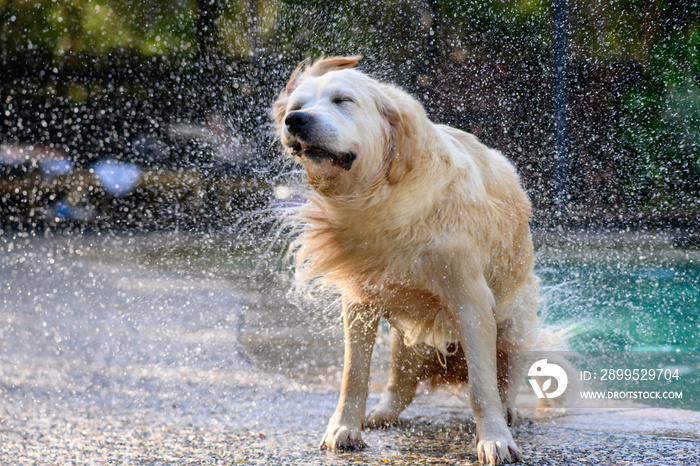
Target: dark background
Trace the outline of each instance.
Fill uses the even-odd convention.
[[[145,170],[167,175],[178,172],[178,182],[157,180],[158,188],[140,188],[125,198],[117,198],[91,187],[91,199],[76,198],[60,185],[26,181],[40,168],[33,154],[20,161],[5,159],[0,176],[0,205],[4,222],[32,227],[59,216],[58,201],[72,208],[87,202],[96,214],[84,218],[146,227],[171,225],[193,215],[210,223],[227,223],[264,204],[279,174],[290,168],[281,161],[269,113],[271,103],[298,62],[309,55],[362,54],[364,71],[402,86],[424,103],[432,120],[466,129],[504,152],[517,166],[535,206],[535,222],[542,225],[691,227],[700,216],[700,4],[698,0],[666,1],[623,0],[608,2],[568,0],[565,83],[567,91],[566,190],[563,210],[556,208],[557,191],[553,100],[554,78],[552,5],[545,1],[285,1],[167,0],[156,2],[121,0],[0,0],[0,145],[69,158],[76,173],[105,158],[136,163]],[[214,118],[239,145],[234,157],[223,160],[213,157],[217,143],[201,137],[175,137],[172,128],[181,125],[211,133]],[[195,173],[204,191],[193,193],[192,184],[182,183],[183,173]]]

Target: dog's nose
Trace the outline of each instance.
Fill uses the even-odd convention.
[[[305,130],[311,119],[311,114],[301,111],[293,111],[286,116],[285,123],[286,125],[292,133]]]

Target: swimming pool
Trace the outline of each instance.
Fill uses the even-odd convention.
[[[684,391],[684,402],[665,400],[648,402],[653,406],[676,407],[700,410],[700,267],[700,248],[674,246],[674,237],[664,233],[654,234],[624,233],[616,235],[540,235],[536,242],[536,270],[542,281],[543,312],[546,325],[567,329],[569,349],[585,355],[579,361],[579,366],[600,367],[603,358],[607,366],[627,367],[630,359],[647,361],[646,366],[677,368],[682,375],[668,386]]]
[[[573,237],[539,237],[536,253],[536,270],[542,281],[543,309],[548,322],[571,325],[571,348],[578,350],[678,350],[700,351],[700,249],[674,246],[671,238],[664,235],[606,235],[593,236],[577,235]]]

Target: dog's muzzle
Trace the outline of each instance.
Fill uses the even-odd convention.
[[[291,147],[293,156],[301,157],[305,157],[316,163],[321,163],[327,160],[347,171],[351,169],[353,163],[357,156],[354,152],[342,153],[335,153],[313,144],[313,133],[315,122],[314,116],[306,112],[300,111],[294,111],[289,113],[285,119],[285,124],[289,132],[296,140]]]
[[[285,120],[285,124],[292,135],[303,139],[308,136],[309,128],[313,127],[312,117],[309,113],[298,111],[293,111],[288,114]]]

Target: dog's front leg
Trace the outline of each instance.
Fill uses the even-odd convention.
[[[365,413],[365,408],[368,391],[370,365],[372,352],[376,337],[379,315],[371,310],[369,305],[343,302],[343,316],[345,335],[345,353],[340,398],[335,412],[331,418],[322,442],[321,447],[336,450],[357,450],[365,447],[361,437]]]
[[[498,465],[508,462],[515,462],[521,460],[521,453],[516,445],[508,428],[502,403],[499,394],[497,378],[497,329],[495,317],[493,313],[493,299],[488,287],[478,285],[482,280],[476,280],[477,285],[472,286],[468,296],[463,296],[458,306],[464,347],[466,352],[469,378],[469,394],[477,429],[477,450],[479,460],[489,464]]]

